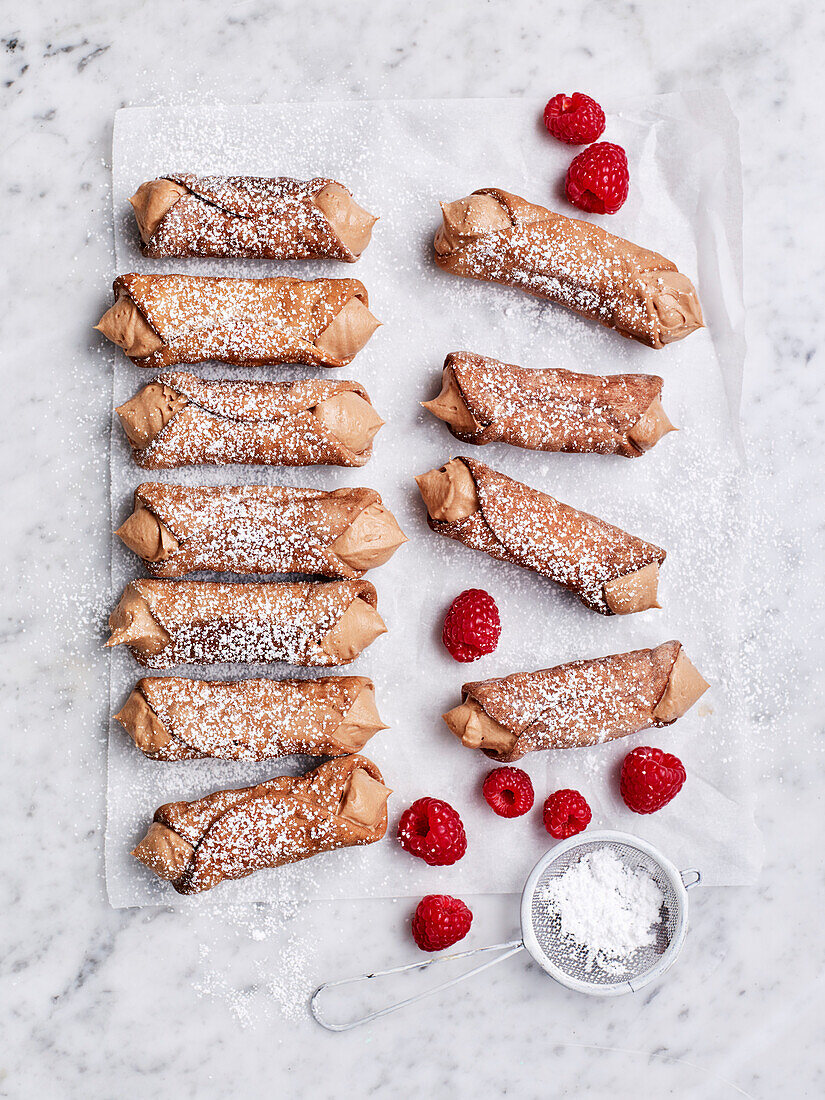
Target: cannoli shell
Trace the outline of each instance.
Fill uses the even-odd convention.
[[[177,862],[173,879],[170,870],[163,874],[180,894],[192,894],[208,890],[225,880],[241,879],[261,869],[273,868],[341,848],[375,843],[385,835],[387,824],[386,804],[377,824],[365,824],[339,812],[354,776],[360,771],[376,783],[382,783],[381,773],[371,761],[358,754],[328,761],[302,777],[281,776],[247,788],[220,791],[191,802],[177,802],[162,806],[154,813],[154,823],[146,839],[132,853],[152,867],[152,845],[146,845],[154,829],[174,851]]]
[[[269,178],[238,176],[198,176],[188,172],[161,177],[185,187],[185,192],[164,215],[147,242],[142,247],[143,254],[150,257],[226,257],[280,259],[329,258],[353,263],[358,257],[342,243],[314,199],[324,187],[337,181],[318,177],[305,181],[285,177]]]
[[[462,441],[478,445],[499,441],[521,448],[551,452],[612,454],[634,457],[644,453],[629,434],[654,401],[661,397],[663,380],[655,375],[625,374],[606,376],[580,374],[561,369],[532,370],[468,352],[449,353],[443,371],[451,373],[461,397],[478,428],[472,432],[450,427],[452,434]]]
[[[678,641],[669,641],[651,649],[643,649],[596,659],[575,661],[549,669],[463,684],[462,691],[463,700],[475,700],[491,718],[517,737],[509,754],[484,750],[490,757],[505,762],[514,761],[530,751],[595,745],[649,728],[673,724],[657,717],[654,712],[665,694],[681,645]]]
[[[151,709],[164,734],[154,746],[140,746],[147,756],[160,761],[180,761],[207,757],[243,761],[259,761],[296,754],[320,756],[345,756],[354,749],[335,735],[362,691],[373,691],[372,681],[360,675],[300,680],[249,679],[234,681],[209,681],[167,676],[141,678],[134,689]],[[118,719],[128,728],[128,723],[118,715]]]
[[[555,302],[657,350],[702,326],[702,313],[694,287],[669,259],[614,235],[595,224],[563,216],[498,188],[483,188],[473,194],[493,196],[511,221],[511,227],[485,233],[445,253],[435,252],[436,264],[449,273],[505,284]]]
[[[146,448],[132,448],[134,462],[143,469],[165,469],[197,464],[220,465],[230,464],[291,466],[326,465],[361,467],[371,458],[372,446],[358,454],[344,444],[312,411],[322,400],[351,391],[371,402],[364,388],[355,382],[309,379],[287,382],[209,381],[186,372],[167,372],[156,379],[185,398],[187,403],[176,412]]]
[[[115,299],[130,298],[163,344],[149,355],[131,358],[136,365],[157,370],[183,363],[196,363],[211,360],[242,366],[261,366],[291,363],[317,367],[341,367],[353,358],[340,359],[314,344],[350,299],[356,298],[368,308],[368,292],[359,280],[321,278],[307,282],[289,277],[239,279],[223,277],[129,273],[118,277],[114,283]]]
[[[604,587],[607,582],[634,573],[651,564],[661,565],[667,555],[664,550],[585,512],[579,511],[538,490],[516,481],[476,460],[460,456],[472,476],[478,499],[478,509],[467,518],[453,522],[440,521],[427,516],[432,530],[499,559],[536,571],[575,593],[586,606],[604,615],[613,614],[605,598]]]
[[[164,669],[183,664],[206,665],[229,662],[260,663],[282,661],[295,665],[324,667],[338,663],[321,644],[357,597],[373,608],[378,607],[375,587],[366,580],[346,580],[326,582],[234,583],[141,579],[131,582],[126,590],[144,599],[153,619],[170,637],[163,649],[153,655],[129,644],[133,657],[145,668]]]
[[[161,561],[144,561],[148,571],[156,577],[178,577],[200,570],[246,574],[301,573],[337,578],[354,578],[362,575],[339,557],[332,544],[368,506],[382,502],[379,494],[370,488],[343,488],[332,491],[282,486],[183,486],[160,483],[144,483],[135,490],[135,501],[149,509],[173,535],[179,546]]]

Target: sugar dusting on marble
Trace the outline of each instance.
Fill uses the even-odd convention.
[[[266,904],[219,904],[213,911],[213,920],[198,922],[204,926],[199,949],[200,973],[193,986],[201,995],[225,1004],[233,1019],[244,1029],[280,1019],[297,1020],[305,1017],[310,980],[309,971],[314,949],[302,931],[301,913],[311,901],[304,891],[279,889],[275,900]],[[226,969],[227,939],[243,940],[245,955],[258,961],[254,973],[243,980]]]

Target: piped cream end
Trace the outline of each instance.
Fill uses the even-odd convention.
[[[517,740],[517,735],[490,717],[475,699],[470,699],[442,715],[443,719],[450,730],[466,747],[490,751],[503,755],[509,755]]]
[[[172,830],[157,822],[153,822],[146,835],[131,853],[135,857],[162,879],[170,882],[179,878],[187,866],[194,852],[194,847]]]
[[[108,339],[122,348],[130,358],[143,358],[149,356],[163,346],[163,341],[149,324],[135,303],[128,297],[122,296],[104,314],[95,328]]]
[[[162,521],[140,500],[136,499],[133,513],[126,520],[115,532],[123,543],[145,561],[154,563],[164,561],[179,549],[180,543]]]
[[[469,470],[465,463],[459,459],[453,459],[441,468],[431,470],[415,479],[430,517],[437,522],[457,522],[468,517],[478,510],[479,504],[475,483]]]
[[[150,756],[154,755],[172,740],[160,719],[139,688],[135,688],[120,711],[114,715],[141,751]]]
[[[118,604],[109,617],[109,626],[112,632],[110,637],[105,644],[106,648],[126,644],[149,656],[158,654],[168,645],[171,639],[169,634],[157,621],[152,614],[148,603],[135,589],[134,585],[130,583],[125,589]]]
[[[434,244],[436,253],[441,256],[446,255],[470,243],[478,237],[512,227],[509,213],[493,195],[485,194],[473,194],[464,198],[446,203],[441,203],[442,223],[436,234]]]
[[[188,398],[171,387],[159,381],[154,381],[141,389],[135,396],[115,410],[130,444],[137,449],[142,450],[149,446],[173,417],[188,404]]]
[[[707,690],[710,686],[680,647],[669,676],[668,682],[663,695],[653,712],[654,717],[663,724],[671,723],[686,713]]]
[[[385,423],[370,402],[354,391],[346,391],[320,401],[313,409],[314,414],[336,439],[355,454],[361,455],[369,449],[376,434]]]
[[[331,182],[323,187],[314,197],[314,203],[323,213],[342,245],[350,251],[357,260],[370,242],[372,229],[378,219],[360,206],[346,188],[336,182]]]
[[[315,340],[315,346],[326,355],[347,365],[360,350],[364,347],[381,324],[358,297],[353,297],[343,306],[339,312]]]
[[[652,563],[636,571],[604,583],[604,599],[612,613],[618,615],[625,615],[661,607],[658,601],[658,590],[659,568],[657,563]]]
[[[662,406],[660,398],[656,397],[651,403],[647,409],[627,434],[629,440],[640,452],[644,453],[656,445],[662,437],[670,432],[679,430],[670,421]]]
[[[336,739],[351,752],[359,752],[375,733],[388,728],[382,721],[377,710],[374,687],[370,684],[364,686],[359,692],[335,732]]]
[[[130,199],[143,243],[146,245],[162,220],[178,199],[187,193],[187,188],[173,181],[163,178],[159,178],[142,184]]]
[[[437,397],[429,401],[421,402],[422,406],[449,426],[451,430],[461,435],[475,435],[482,427],[471,413],[464,400],[451,368],[445,367],[442,376],[442,389]]]
[[[373,828],[377,827],[385,819],[387,802],[392,791],[381,782],[373,778],[362,768],[354,768],[344,789],[339,809],[339,815],[357,824]]]
[[[408,541],[392,513],[381,504],[375,502],[363,510],[332,544],[331,548],[344,563],[353,569],[362,572],[386,563],[400,546]]]
[[[334,665],[347,663],[356,657],[382,634],[387,632],[387,628],[377,610],[359,596],[355,598],[332,629],[327,633],[320,646],[333,660]]]

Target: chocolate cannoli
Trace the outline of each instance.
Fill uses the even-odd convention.
[[[597,225],[558,214],[498,188],[485,188],[454,202],[442,203],[443,224],[436,233],[434,244],[436,264],[449,273],[511,286],[557,303],[657,350],[703,326],[702,311],[693,284],[667,258],[613,235]]]
[[[407,539],[375,490],[364,488],[343,488],[332,491],[281,486],[185,486],[145,482],[134,491],[134,511],[116,532],[124,543],[142,558],[149,573],[159,577],[180,577],[199,570],[245,574],[302,573],[337,578],[358,578],[368,569],[384,564]]]
[[[320,464],[360,468],[372,455],[372,440],[384,423],[373,407],[364,388],[355,382],[311,379],[277,383],[200,379],[187,372],[164,372],[115,410],[131,445],[134,462],[143,469],[167,469],[196,464],[222,465],[229,464],[300,466]]]
[[[384,837],[387,826],[387,800],[390,794],[377,767],[364,756],[352,755],[328,761],[301,777],[280,776],[248,788],[218,791],[196,801],[165,804],[155,812],[152,825],[132,854],[159,877],[170,882],[180,894],[192,894],[207,890],[223,881],[243,878],[261,869],[276,867],[340,848],[374,843]]]
[[[374,734],[387,728],[378,715],[373,682],[364,676],[345,676],[306,680],[249,679],[237,681],[209,681],[170,677],[141,678],[120,711],[114,715],[147,758],[173,762],[204,758],[246,761],[259,761],[296,754],[337,757],[360,751]]]
[[[424,408],[446,423],[452,434],[461,441],[478,445],[499,441],[521,448],[551,452],[617,454],[633,458],[652,448],[666,433],[676,430],[661,407],[662,379],[656,376],[629,374],[606,376],[578,374],[562,369],[531,370],[468,352],[449,353],[442,370],[442,390],[434,400],[422,402]]]
[[[331,258],[354,263],[370,242],[372,228],[377,219],[357,204],[348,189],[336,181],[320,177],[305,181],[285,177],[267,178],[243,176],[200,176],[190,173],[174,173],[143,183],[130,200],[141,236],[143,255],[154,258],[177,257],[261,258],[281,260]]]
[[[367,291],[358,279],[320,279],[305,281],[287,277],[239,279],[221,277],[132,273],[118,277],[114,283],[115,303],[103,316],[96,328],[120,347],[136,365],[158,370],[182,363],[198,363],[210,360],[242,366],[301,364],[316,367],[340,367],[348,364],[381,324],[369,312]]]
[[[657,607],[658,570],[667,552],[592,515],[577,510],[529,486],[519,483],[475,460],[460,456],[442,467],[415,478],[428,511],[430,529],[498,559],[536,571],[575,593],[586,606],[604,615],[627,614]]]
[[[532,751],[595,745],[649,728],[670,725],[685,713],[709,687],[677,641],[668,641],[653,649],[643,649],[590,660],[579,660],[547,669],[462,685],[462,703],[442,716],[449,729],[467,747],[480,749],[497,761],[511,762]]]
[[[349,663],[387,629],[377,610],[376,588],[365,580],[279,583],[228,583],[166,580],[137,580],[128,584],[108,621],[112,633],[105,646],[127,645],[139,665],[163,670],[180,664],[205,665],[228,662],[260,663],[281,661],[302,666],[331,666]]]

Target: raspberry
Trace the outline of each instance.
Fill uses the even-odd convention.
[[[412,920],[412,933],[416,943],[421,950],[431,952],[441,950],[451,946],[465,937],[470,929],[473,918],[472,912],[461,900],[445,895],[428,895],[419,902]]]
[[[499,612],[494,600],[487,592],[479,589],[468,589],[459,594],[452,603],[445,618],[442,634],[443,643],[453,658],[461,662],[470,662],[496,650],[501,630]]]
[[[656,812],[672,800],[686,781],[686,772],[680,760],[675,756],[653,747],[637,747],[626,756],[622,766],[620,784],[621,795],[629,809],[637,813],[643,814]]]
[[[548,797],[544,804],[543,819],[546,830],[556,839],[566,839],[584,830],[591,820],[592,814],[589,806],[584,798],[577,790],[564,789],[556,792]]]
[[[462,858],[466,851],[467,842],[463,825],[458,814],[447,802],[434,798],[427,797],[416,800],[402,815],[399,821],[397,836],[403,848],[431,865],[450,865]]]
[[[534,803],[534,791],[529,775],[521,769],[513,767],[500,767],[490,772],[484,782],[482,790],[485,799],[496,814],[506,818],[512,818],[524,815],[531,809]]]
[[[582,93],[576,92],[570,97],[563,94],[559,94],[550,99],[544,110],[544,123],[551,134],[560,141],[571,145],[589,144],[596,141],[605,129],[606,121],[604,111],[596,101]]]
[[[626,153],[620,146],[607,142],[599,142],[586,149],[575,157],[568,168],[565,187],[569,201],[584,210],[600,214],[615,214],[627,199],[629,188],[629,174]]]

